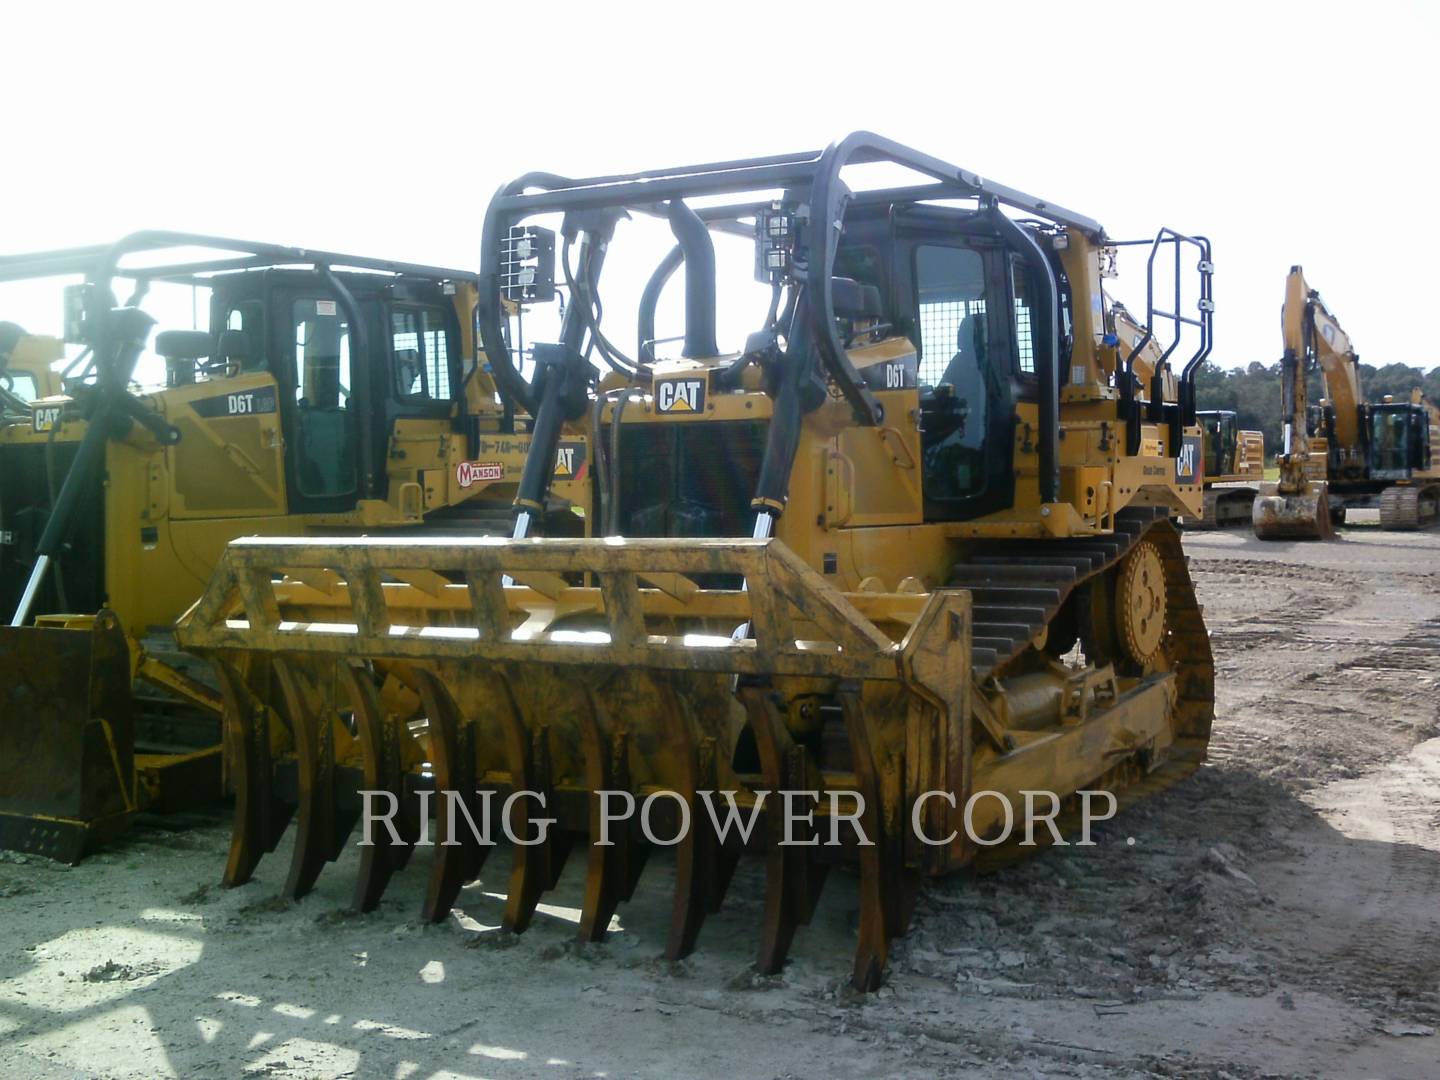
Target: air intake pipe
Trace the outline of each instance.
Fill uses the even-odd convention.
[[[716,272],[713,242],[702,219],[679,198],[667,203],[667,219],[683,255],[685,271],[685,340],[682,356],[688,358],[712,357],[718,354],[716,338]]]

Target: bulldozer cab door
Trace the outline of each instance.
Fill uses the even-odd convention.
[[[278,330],[286,347],[279,354],[290,358],[291,387],[287,402],[286,468],[291,512],[341,512],[355,508],[359,495],[359,408],[352,368],[353,327],[339,300],[319,283],[314,288],[287,291],[283,302],[276,304]]]
[[[928,520],[966,520],[1009,507],[1014,499],[1013,445],[1016,401],[1034,393],[1034,345],[1028,329],[1043,320],[1031,319],[1028,280],[1006,247],[995,237],[966,232],[958,215],[952,229],[942,211],[926,210],[924,228],[901,227],[896,239],[896,279],[907,295],[912,338],[920,349],[923,475]]]

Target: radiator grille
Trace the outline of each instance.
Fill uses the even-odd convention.
[[[645,423],[624,424],[621,435],[619,523],[621,535],[637,537],[688,537],[701,538],[750,537],[754,525],[750,503],[755,493],[765,443],[767,423],[758,421],[725,421],[721,422]]]

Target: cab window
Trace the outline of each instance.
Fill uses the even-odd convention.
[[[244,301],[231,306],[226,314],[225,329],[243,334],[245,341],[245,354],[241,363],[241,371],[258,371],[266,369],[264,342],[263,315],[264,305],[259,301]]]
[[[965,373],[977,371],[984,363],[987,344],[985,286],[983,259],[979,252],[967,248],[924,245],[916,250],[916,271],[920,360],[919,382],[928,386],[948,382],[956,386],[969,380]]]
[[[451,396],[451,376],[449,351],[444,313],[438,308],[405,306],[392,311],[392,339],[395,394],[403,400],[421,399],[448,400]]]
[[[39,395],[38,385],[34,376],[30,373],[17,371],[2,371],[0,375],[0,387],[15,395],[27,404],[36,400]]]
[[[1011,281],[1012,287],[1016,373],[1022,377],[1035,375],[1034,307],[1034,292],[1027,268],[1018,257],[1011,257]]]

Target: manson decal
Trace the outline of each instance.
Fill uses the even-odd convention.
[[[702,376],[688,376],[659,378],[655,379],[654,388],[657,411],[662,414],[693,413],[698,414],[704,410],[706,394],[706,379]]]
[[[468,488],[477,483],[495,482],[505,478],[505,466],[503,462],[477,462],[461,461],[456,467],[456,477],[458,485],[463,489]]]
[[[212,419],[276,413],[277,409],[276,389],[272,384],[251,389],[235,391],[191,402],[191,407],[199,416]]]
[[[587,459],[587,444],[582,440],[562,440],[557,448],[553,479],[565,481],[584,479]],[[456,478],[460,487],[467,488],[475,484],[496,482],[506,479],[508,465],[503,461],[460,462],[456,467]],[[501,438],[497,439],[481,439],[478,448],[480,454],[523,460],[530,448],[530,440],[526,438]],[[518,461],[512,463],[517,480],[521,466]]]

